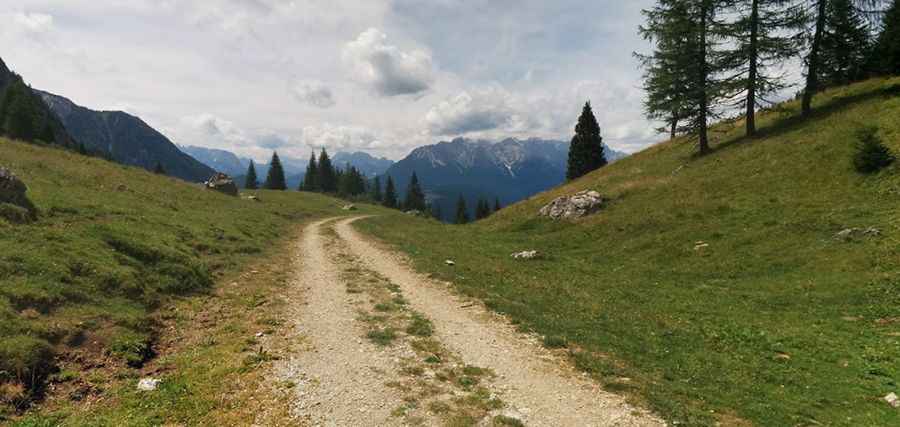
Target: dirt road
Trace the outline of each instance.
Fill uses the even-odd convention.
[[[302,341],[301,351],[277,364],[280,380],[293,381],[293,412],[303,424],[345,426],[428,425],[637,426],[664,425],[658,418],[625,402],[623,398],[600,389],[597,383],[575,372],[569,364],[476,303],[458,297],[443,283],[437,283],[410,269],[401,257],[356,233],[350,225],[360,217],[320,221],[309,226],[297,247],[298,273],[292,289],[296,333]]]

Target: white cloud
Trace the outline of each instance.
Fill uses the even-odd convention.
[[[428,90],[434,79],[434,71],[431,56],[428,52],[421,50],[402,51],[399,47],[387,43],[387,35],[376,28],[370,28],[362,33],[354,40],[345,45],[343,51],[343,58],[351,66],[356,77],[373,88],[376,93],[383,96],[390,96],[418,94]]]
[[[311,148],[325,148],[332,152],[343,151],[376,150],[383,145],[372,130],[358,126],[334,125],[325,122],[324,124],[304,127],[301,140],[304,145]]]
[[[49,31],[53,26],[54,22],[54,18],[52,15],[41,13],[36,13],[21,12],[13,14],[13,22],[21,28],[32,33],[43,33]]]
[[[433,134],[442,136],[455,135],[462,135],[477,132],[496,130],[511,130],[522,125],[522,116],[516,111],[512,97],[508,92],[498,88],[490,88],[485,90],[464,91],[439,103],[428,111],[425,118],[429,131]]]
[[[336,103],[331,89],[323,83],[316,81],[302,81],[295,83],[292,89],[293,94],[299,102],[320,108],[332,108]]]

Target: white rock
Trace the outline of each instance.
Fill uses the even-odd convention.
[[[342,209],[346,211],[352,211],[357,209],[354,204],[350,204],[343,206],[343,208]]]
[[[444,261],[446,265],[450,266],[454,266],[455,264],[455,262],[449,259]]]
[[[571,196],[561,196],[539,210],[539,215],[549,217],[554,220],[579,218],[594,213],[602,208],[604,201],[603,197],[598,191],[589,190],[578,192]]]
[[[893,392],[890,393],[884,397],[884,400],[891,406],[895,408],[900,408],[900,397],[899,397]]]
[[[527,251],[523,251],[511,254],[511,257],[515,259],[535,259],[540,257],[540,253],[536,250],[531,250]]]
[[[139,381],[137,385],[137,389],[141,391],[152,391],[157,389],[161,381],[161,380],[148,377],[147,378],[143,378]]]

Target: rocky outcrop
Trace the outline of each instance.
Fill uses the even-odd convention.
[[[238,196],[238,188],[231,177],[223,173],[217,173],[210,178],[210,179],[206,181],[205,186],[208,189],[213,190],[232,196]]]
[[[26,196],[27,186],[9,170],[0,165],[0,215],[12,222],[17,223],[25,222],[34,219],[36,211],[34,206]]]
[[[554,220],[571,219],[577,219],[597,212],[602,208],[604,201],[603,197],[598,192],[590,190],[582,191],[570,196],[561,196],[539,210],[539,215],[548,217]]]

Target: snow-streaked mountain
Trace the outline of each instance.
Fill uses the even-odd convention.
[[[382,174],[387,171],[388,168],[394,164],[394,161],[384,158],[378,158],[364,152],[356,152],[352,153],[340,152],[333,156],[332,161],[335,166],[343,169],[347,163],[356,168],[365,176],[372,177]]]
[[[412,173],[416,172],[431,202],[439,205],[445,219],[454,213],[457,196],[463,195],[466,199],[471,210],[478,198],[483,197],[492,201],[498,197],[504,206],[561,184],[565,179],[569,142],[533,138],[525,140],[511,138],[496,142],[458,138],[451,141],[416,148],[405,158],[392,165],[385,174],[393,177],[402,196]],[[607,159],[613,161],[623,158],[625,154],[606,148]]]

